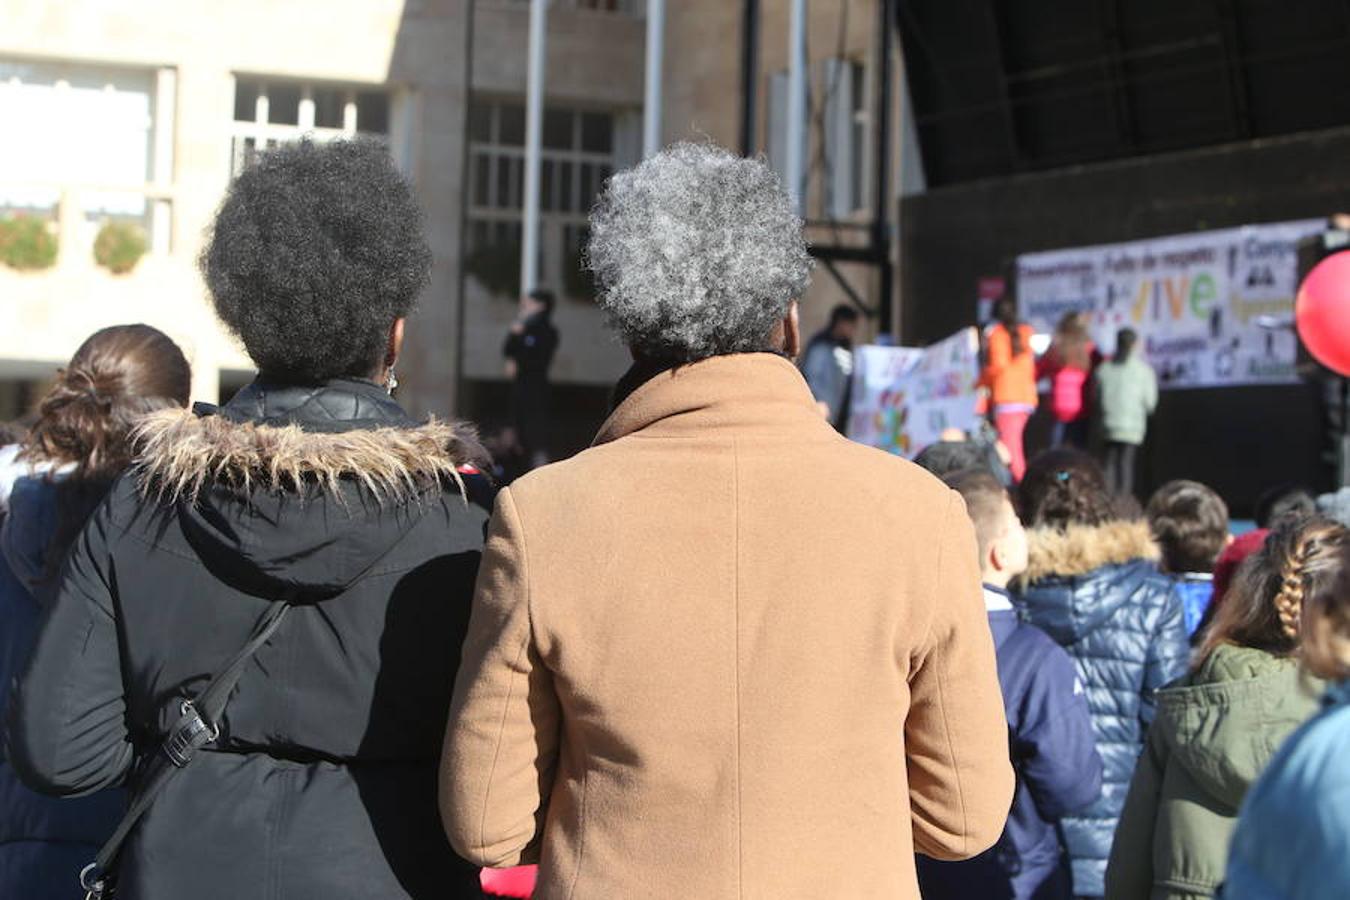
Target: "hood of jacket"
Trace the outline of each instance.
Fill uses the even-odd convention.
[[[175,507],[185,536],[214,575],[252,594],[279,598],[297,593],[311,600],[336,595],[370,569],[451,491],[466,497],[461,467],[481,465],[484,456],[471,430],[435,421],[416,423],[377,384],[346,378],[311,386],[280,385],[259,379],[221,408],[199,404],[193,411],[168,410],[150,415],[136,431],[136,472],[142,493]]]
[[[1028,531],[1028,569],[1019,579],[1021,602],[1036,611],[1035,622],[1062,644],[1072,643],[1097,627],[1130,599],[1143,574],[1155,572],[1160,553],[1145,521],[1115,520],[1097,526],[1071,525],[1064,529],[1037,528]]]
[[[1280,743],[1302,722],[1315,713],[1324,684],[1303,674],[1295,660],[1277,657],[1258,649],[1221,644],[1196,671],[1157,693],[1157,714],[1153,725],[1173,756],[1203,791],[1234,809],[1268,763]]]

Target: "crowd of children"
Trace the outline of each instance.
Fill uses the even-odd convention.
[[[1072,898],[1343,897],[1350,877],[1350,821],[1343,744],[1350,725],[1350,695],[1345,688],[1350,570],[1350,529],[1317,513],[1310,496],[1296,488],[1278,488],[1263,498],[1259,529],[1234,537],[1224,501],[1206,485],[1186,480],[1171,481],[1154,492],[1141,519],[1133,501],[1113,492],[1099,464],[1078,450],[1054,449],[1033,458],[1013,495],[978,454],[951,451],[919,459],[963,496],[976,533],[1019,787],[1006,830],[995,849],[964,863],[919,862],[924,897]],[[1280,821],[1303,836],[1299,849],[1268,839]],[[1317,875],[1291,863],[1304,849],[1327,868]],[[1305,797],[1301,810],[1276,785]]]

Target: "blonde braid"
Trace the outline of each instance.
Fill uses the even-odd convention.
[[[1300,634],[1305,599],[1313,568],[1332,550],[1344,534],[1344,530],[1336,523],[1318,523],[1304,528],[1299,534],[1280,565],[1279,571],[1281,582],[1279,591],[1273,601],[1285,636],[1292,640],[1297,640]]]

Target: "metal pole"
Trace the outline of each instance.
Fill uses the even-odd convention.
[[[745,0],[742,29],[742,92],[741,152],[743,156],[750,157],[757,153],[757,115],[760,21],[760,0]]]
[[[662,88],[665,17],[665,0],[647,0],[646,58],[644,116],[644,159],[655,155],[662,148]]]
[[[528,47],[528,74],[526,124],[526,140],[521,270],[521,291],[526,294],[538,287],[538,268],[540,217],[540,173],[544,77],[546,64],[545,45],[548,0],[531,0]]]
[[[879,0],[879,46],[878,75],[879,81],[875,173],[876,190],[873,244],[880,265],[879,332],[895,334],[893,268],[889,214],[891,201],[890,175],[892,166],[891,153],[892,72],[893,0]]]
[[[467,418],[464,373],[465,333],[467,293],[467,272],[464,264],[468,254],[470,162],[470,118],[474,101],[472,72],[473,68],[477,0],[468,0],[466,7],[466,19],[464,31],[464,113],[462,119],[461,204],[459,221],[458,270],[454,364],[455,368],[452,415]],[[417,159],[415,155],[410,154],[410,159]]]
[[[786,162],[785,171],[788,193],[799,213],[804,209],[804,202],[802,197],[805,141],[806,93],[806,0],[792,0],[788,54],[789,70]]]

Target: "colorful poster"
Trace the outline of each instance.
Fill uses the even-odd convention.
[[[1158,373],[1161,387],[1179,388],[1284,383],[1295,381],[1296,338],[1291,326],[1294,300],[1298,285],[1297,246],[1300,241],[1325,229],[1321,219],[1251,226],[1125,243],[1028,254],[1017,257],[1016,295],[1022,315],[1039,332],[1050,333],[1064,312],[1087,312],[1095,341],[1109,355],[1119,328],[1130,327],[1139,332],[1142,350]]]
[[[975,382],[978,374],[978,338],[975,328],[969,328],[927,348],[865,346],[856,350],[848,434],[853,440],[911,458],[951,427],[971,431],[977,423]]]

